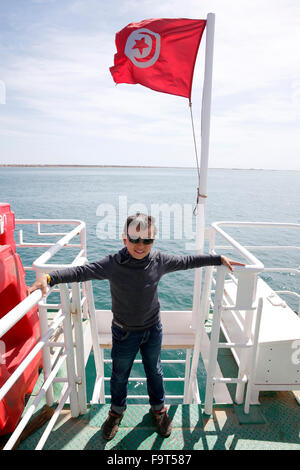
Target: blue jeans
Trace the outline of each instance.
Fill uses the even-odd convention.
[[[110,382],[111,400],[111,408],[117,413],[122,413],[126,408],[127,398],[128,380],[134,359],[140,349],[147,380],[147,388],[151,407],[155,410],[159,410],[164,406],[165,396],[161,363],[160,357],[162,341],[162,326],[160,322],[149,329],[142,331],[128,331],[126,332],[112,324],[112,348],[111,352],[112,362],[112,373]]]

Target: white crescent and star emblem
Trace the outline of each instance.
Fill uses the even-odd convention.
[[[159,58],[161,41],[160,40],[160,35],[146,28],[142,28],[134,31],[130,34],[127,40],[125,48],[125,54],[131,61],[134,65],[140,68],[146,68],[152,66],[157,60]]]

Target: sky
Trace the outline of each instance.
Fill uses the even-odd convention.
[[[252,168],[300,171],[300,0],[163,0],[0,0],[0,164],[65,164],[174,166],[195,167],[195,156],[189,107],[187,98],[157,92],[140,85],[115,84],[109,71],[116,51],[115,34],[128,24],[150,18],[182,18],[205,19],[209,12],[215,13],[215,45],[214,52],[209,162],[209,168]],[[201,111],[205,42],[205,33],[199,49],[193,82],[192,97],[196,136],[199,152],[201,140]]]

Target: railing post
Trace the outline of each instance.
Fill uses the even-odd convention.
[[[258,339],[260,327],[261,319],[263,304],[263,299],[260,297],[256,313],[255,327],[253,343],[253,347],[251,360],[250,369],[248,375],[247,391],[246,394],[244,409],[245,414],[248,414],[250,410],[250,401],[251,397],[252,385],[254,381],[255,375],[255,368],[257,359],[258,345]]]
[[[203,322],[208,319],[210,310],[210,301],[212,286],[213,271],[214,267],[212,266],[207,266],[206,269],[203,291],[201,302],[201,307],[200,307],[203,312],[201,318],[203,318]],[[215,229],[212,227],[207,231],[209,240],[209,252],[212,253],[215,247],[215,243],[216,233]],[[204,323],[203,326],[204,329]]]
[[[213,395],[214,383],[213,378],[216,374],[217,360],[221,318],[222,306],[222,302],[224,290],[224,285],[226,274],[226,268],[222,266],[217,268],[216,285],[214,304],[213,320],[211,333],[210,344],[209,359],[207,373],[206,389],[205,398],[205,413],[210,415],[212,413],[213,399]]]
[[[86,226],[84,223],[83,229],[82,229],[80,234],[81,236],[81,249],[83,250],[83,254],[82,256],[86,258],[87,254],[86,247]]]
[[[38,304],[39,315],[40,331],[42,338],[48,331],[49,327],[48,323],[47,308],[43,303],[44,299]],[[50,349],[48,345],[45,345],[42,350],[43,366],[44,382],[48,379],[52,369],[51,360]],[[51,383],[46,392],[46,402],[48,406],[52,406],[54,402],[53,386]]]
[[[77,372],[78,394],[79,408],[81,414],[85,414],[87,410],[86,383],[85,369],[84,352],[84,345],[83,334],[82,321],[81,308],[80,283],[72,283],[72,314],[74,327],[75,347],[76,362]]]
[[[203,323],[204,322],[209,319],[210,307],[210,300],[212,281],[213,273],[213,269],[215,269],[211,266],[207,266],[206,269],[204,282],[203,291],[201,302],[201,315],[200,317]]]
[[[48,321],[48,313],[47,308],[45,304],[46,299],[43,296],[42,299],[38,304],[38,305],[40,332],[42,338],[48,331],[49,326]],[[50,350],[48,346],[45,346],[42,350],[43,372],[44,377],[44,381],[46,381],[50,374],[52,369],[51,360]],[[46,402],[48,406],[52,406],[54,402],[53,384],[51,384],[46,392]],[[35,269],[36,279],[42,274],[45,274],[40,272],[36,269]]]
[[[212,267],[206,267],[205,279],[204,281],[203,292],[200,305],[200,315],[199,313],[196,329],[192,362],[189,376],[187,377],[188,383],[185,393],[185,397],[186,403],[192,403],[194,387],[194,383],[197,379],[197,371],[199,362],[199,358],[201,351],[202,344],[202,340],[205,328],[205,322],[207,314],[206,308],[209,304],[209,298],[211,282],[212,274]]]
[[[68,382],[71,388],[70,393],[70,403],[71,413],[72,417],[77,417],[79,414],[79,407],[77,390],[76,385],[76,379],[75,365],[73,343],[72,327],[71,318],[71,308],[69,298],[69,292],[66,284],[59,284],[60,288],[62,309],[63,313],[65,313],[65,318],[63,323],[64,331],[65,349],[66,347],[67,357],[66,361],[67,369]]]
[[[209,313],[209,309],[211,289],[213,270],[213,266],[207,266],[205,270],[205,275],[199,310],[199,314],[196,323],[195,320],[193,326],[196,330],[192,363],[190,370],[190,374],[186,376],[185,380],[189,383],[185,383],[185,390],[184,395],[185,399],[185,403],[192,403],[194,388],[194,383],[197,378],[197,372],[202,344],[202,340],[205,329],[205,321],[207,320]],[[215,242],[215,232],[214,228],[209,230],[206,230],[205,235],[209,240],[210,244],[210,252],[213,250]]]
[[[190,371],[191,353],[191,349],[186,349],[185,369],[185,373],[184,390],[184,404],[189,403],[189,385]]]
[[[100,401],[100,403],[105,403],[104,378],[104,368],[103,351],[101,350],[97,327],[95,308],[92,286],[92,282],[89,281],[85,283],[86,285],[86,291],[88,304],[88,308],[92,340],[94,355],[95,364],[97,377],[96,378],[96,383],[93,395],[92,402],[96,403]]]
[[[238,281],[236,303],[238,305],[247,305],[252,306],[255,301],[257,284],[257,274],[245,271],[240,271],[238,274]],[[253,336],[252,327],[253,329],[254,310],[245,311],[245,318],[243,335],[245,340]],[[250,349],[243,349],[241,352],[238,377],[243,377],[248,367],[251,354],[249,353]],[[237,383],[235,399],[237,404],[242,404],[244,397],[245,383]]]

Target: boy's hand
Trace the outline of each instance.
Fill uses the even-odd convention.
[[[246,265],[243,263],[238,262],[231,260],[224,256],[221,256],[221,260],[222,264],[226,266],[232,273],[233,271],[233,265],[244,266]]]
[[[45,296],[47,293],[47,284],[48,286],[47,280],[47,276],[48,275],[44,274],[38,278],[31,287],[29,287],[27,291],[27,295],[29,295],[36,290],[41,289],[42,291],[43,296]]]

